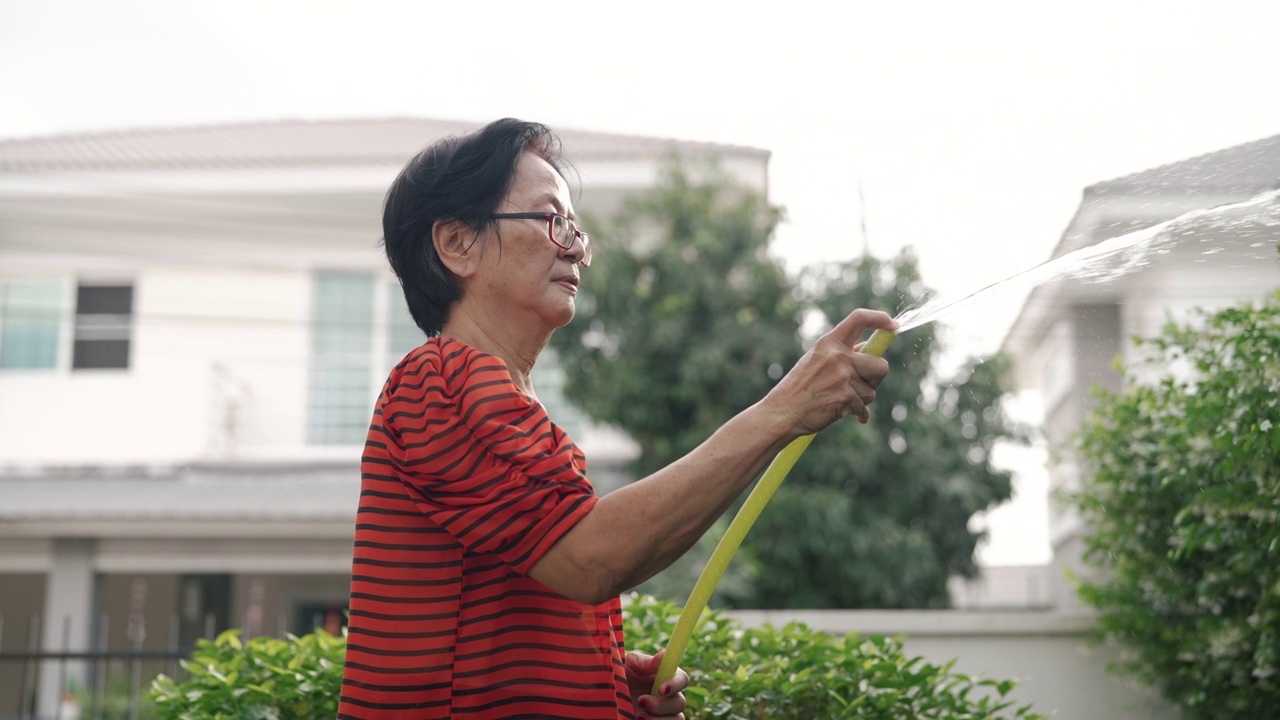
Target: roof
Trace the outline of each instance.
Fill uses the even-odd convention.
[[[0,172],[233,168],[391,164],[399,165],[430,143],[442,137],[470,132],[481,127],[482,123],[415,118],[333,120],[289,120],[102,132],[0,140]],[[589,156],[610,157],[677,152],[696,155],[745,154],[768,157],[769,151],[743,146],[574,130],[556,130],[570,159]]]
[[[1280,188],[1280,134],[1270,137],[1189,158],[1091,185],[1085,188],[1081,202],[1051,254],[1054,258],[1105,239],[1092,233],[1098,222],[1096,208],[1127,197],[1137,198],[1141,204],[1154,195],[1202,206],[1220,203],[1233,196],[1239,200]],[[1050,286],[1042,285],[1034,288],[1022,305],[1001,346],[1001,351],[1013,354],[1018,335],[1030,335],[1044,331],[1052,302]],[[1156,224],[1167,218],[1145,217],[1125,229],[1130,231]],[[1115,222],[1118,218],[1110,217],[1106,222]]]
[[[352,462],[271,467],[263,465],[213,465],[155,469],[139,468],[66,468],[0,475],[0,522],[83,520],[134,521],[159,520],[204,520],[251,521],[264,519],[306,521],[353,521],[360,488],[360,469]]]
[[[1208,153],[1095,184],[1087,187],[1084,194],[1111,193],[1145,194],[1174,191],[1253,192],[1280,188],[1280,134],[1271,137]]]

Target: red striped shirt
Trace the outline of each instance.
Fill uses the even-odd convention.
[[[528,571],[597,501],[585,475],[585,458],[563,431],[551,423],[542,407],[517,390],[503,361],[453,340],[432,338],[393,370],[378,401],[365,449],[353,563],[348,642],[339,717],[420,719],[522,717],[633,718],[624,669],[624,642],[619,600],[592,607],[562,596],[528,576]]]

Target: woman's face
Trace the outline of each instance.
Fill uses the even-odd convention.
[[[576,244],[569,250],[561,249],[549,239],[547,221],[540,219],[498,219],[495,229],[485,229],[480,238],[481,256],[476,275],[468,285],[467,292],[482,300],[492,318],[521,323],[538,322],[545,324],[547,331],[566,325],[574,316],[580,266],[575,263],[581,256],[581,245]],[[575,220],[567,184],[549,163],[532,153],[526,152],[519,159],[509,192],[497,209],[497,213],[550,212],[558,213]]]

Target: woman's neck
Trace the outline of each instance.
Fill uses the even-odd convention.
[[[441,329],[441,336],[454,339],[482,352],[495,356],[503,360],[517,388],[530,397],[536,397],[531,380],[531,372],[540,354],[550,339],[551,331],[535,331],[511,327],[509,323],[493,322],[477,322],[469,313],[455,311]]]

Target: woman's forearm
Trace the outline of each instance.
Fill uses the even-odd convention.
[[[794,421],[762,401],[740,413],[685,457],[655,473],[608,494],[534,566],[532,577],[565,595],[591,603],[609,598],[648,579],[685,553],[794,436]]]
[[[875,389],[889,370],[884,359],[853,350],[864,329],[898,329],[886,313],[860,309],[853,312],[823,336],[761,401],[734,417],[698,448],[663,470],[606,496],[530,570],[532,577],[570,598],[598,602],[635,585],[664,568],[691,547],[703,533],[788,442],[801,435],[815,432],[851,414],[864,423],[869,420],[868,405],[875,400]]]

